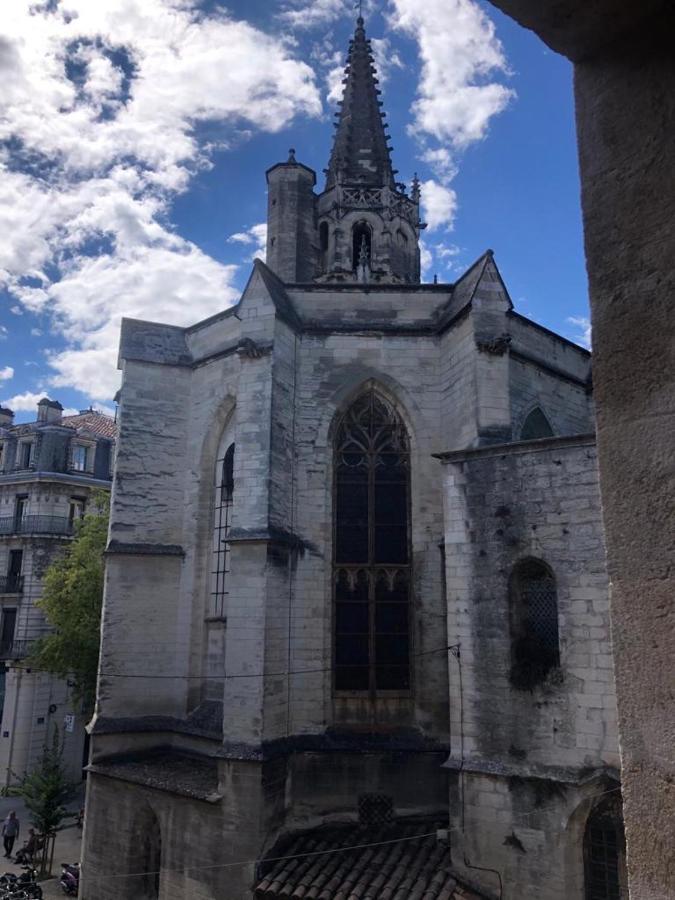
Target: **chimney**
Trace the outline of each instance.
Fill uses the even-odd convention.
[[[62,405],[57,401],[53,401],[45,397],[38,402],[37,409],[37,421],[41,423],[52,423],[61,421],[63,409]]]
[[[11,409],[0,406],[0,427],[9,427],[13,425],[14,413]]]

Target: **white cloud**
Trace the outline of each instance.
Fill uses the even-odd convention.
[[[252,253],[247,259],[251,260],[257,257],[264,261],[266,257],[267,231],[267,223],[260,223],[250,227],[247,231],[233,234],[227,239],[229,243],[236,243],[248,246],[254,246]]]
[[[23,311],[21,307],[17,305],[10,307],[10,312],[15,315],[19,316],[23,315]]]
[[[419,243],[420,249],[420,257],[421,275],[422,281],[425,281],[431,270],[434,262],[433,254],[427,245],[424,240],[420,239]]]
[[[5,366],[4,368],[0,368],[0,381],[7,381],[14,377],[14,371],[13,367],[9,366]]]
[[[399,54],[393,47],[389,38],[372,38],[371,42],[374,60],[378,78],[381,86],[385,84],[389,77],[392,69],[401,69],[405,68],[404,64]]]
[[[452,228],[457,204],[457,194],[452,188],[445,187],[433,179],[429,179],[420,185],[421,195],[422,215],[428,226],[429,232],[441,227]]]
[[[497,82],[488,80],[492,75],[509,73],[507,63],[493,23],[474,0],[395,0],[391,0],[392,12],[390,24],[417,40],[422,66],[417,98],[413,106],[414,129],[460,149],[485,136],[491,118],[503,110],[514,95],[512,90]]]
[[[25,309],[46,311],[68,342],[67,350],[50,356],[56,375],[48,384],[75,387],[96,398],[108,399],[116,385],[115,361],[119,316],[132,315],[183,324],[216,311],[232,302],[234,267],[219,264],[173,232],[167,222],[174,196],[187,188],[194,172],[209,165],[208,152],[227,144],[227,135],[280,130],[297,114],[321,115],[322,107],[312,68],[295,58],[291,42],[271,36],[222,12],[200,13],[190,0],[69,0],[68,6],[3,4],[0,8],[2,91],[0,98],[0,138],[13,148],[0,153],[0,282]],[[210,122],[210,143],[200,143],[197,125]]]
[[[9,408],[15,411],[28,411],[37,412],[37,403],[47,395],[43,392],[41,393],[25,392],[24,393],[15,395],[7,399],[1,401],[1,405]]]
[[[4,325],[0,325],[0,340],[2,340],[6,339],[9,333],[7,328]]]
[[[303,29],[309,29],[332,22],[353,10],[353,0],[301,0],[292,0],[286,4],[284,9],[281,13],[282,20],[292,28]]]
[[[571,316],[566,319],[567,322],[575,327],[575,331],[572,335],[572,340],[591,350],[592,340],[591,323],[589,317],[579,316]]]

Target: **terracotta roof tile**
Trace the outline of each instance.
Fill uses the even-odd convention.
[[[88,432],[97,436],[114,440],[117,436],[117,424],[113,418],[105,414],[92,410],[88,410],[78,414],[63,417],[59,420],[51,422],[32,422],[9,426],[4,429],[7,433],[20,436],[34,431],[45,426],[60,426],[67,427],[79,432]]]
[[[67,427],[79,430],[87,430],[94,433],[98,436],[112,439],[116,439],[117,435],[117,425],[114,419],[107,415],[92,410],[72,416],[64,416],[59,423]]]
[[[256,900],[384,900],[479,900],[480,895],[461,884],[451,869],[448,847],[436,839],[436,829],[443,826],[433,821],[395,822],[382,827],[370,828],[354,824],[327,826],[283,840],[269,855],[268,861],[261,861],[261,871],[265,873],[254,889]]]

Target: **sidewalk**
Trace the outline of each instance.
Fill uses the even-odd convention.
[[[80,858],[82,831],[73,824],[65,827],[57,833],[53,861],[52,878],[41,882],[45,898],[64,897],[58,882],[62,862],[76,863]],[[18,875],[24,870],[12,860],[1,859],[0,873],[11,872]],[[15,850],[23,844],[23,839],[15,846]]]
[[[52,878],[41,883],[45,898],[64,897],[58,882],[62,862],[74,863],[80,860],[82,831],[74,825],[74,818],[65,818],[64,826],[57,832],[53,859]],[[21,824],[20,836],[13,849],[14,854],[21,848],[28,837],[28,829],[30,825],[29,815],[21,799],[17,797],[1,797],[0,802],[0,822],[4,820],[10,810],[15,810]],[[24,870],[12,860],[4,859],[0,854],[0,875],[4,872],[11,872],[18,875]],[[68,807],[75,814],[83,804],[82,792],[81,790]]]

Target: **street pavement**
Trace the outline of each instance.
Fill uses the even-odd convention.
[[[75,826],[75,816],[83,804],[83,788],[68,806],[70,815],[64,819],[63,826],[57,833],[53,859],[52,878],[41,882],[45,898],[64,897],[58,882],[62,862],[74,863],[80,860],[82,831]],[[0,821],[4,821],[10,811],[14,810],[20,822],[20,835],[13,849],[14,855],[21,848],[28,837],[28,830],[31,826],[30,815],[19,797],[0,797]],[[0,873],[9,872],[19,874],[24,870],[12,860],[0,858]]]

